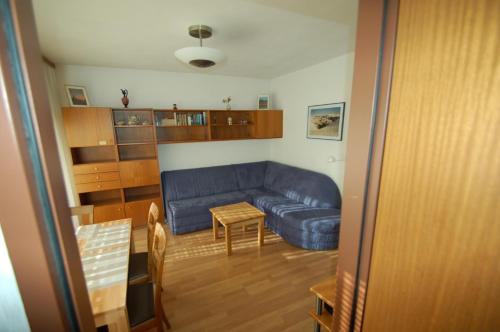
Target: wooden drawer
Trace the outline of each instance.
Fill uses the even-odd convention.
[[[121,188],[121,184],[120,180],[113,180],[115,181],[110,181],[96,182],[88,183],[76,184],[76,188],[78,193],[92,192],[96,191],[100,191],[113,189],[117,189]]]
[[[118,203],[116,204],[102,205],[94,207],[94,222],[102,222],[125,218],[125,212],[124,214],[123,204]]]
[[[160,221],[164,220],[163,219],[162,204],[160,197],[152,199],[142,200],[127,202],[125,204],[125,216],[128,218],[132,218],[132,223],[133,227],[143,226],[147,224],[148,215],[150,206],[152,202],[156,203],[160,211]]]
[[[123,187],[131,187],[152,185],[160,183],[160,179],[159,172],[158,163],[156,159],[152,160],[128,161],[123,161],[119,163],[120,177]]]
[[[119,164],[112,162],[114,163],[98,163],[88,164],[74,165],[73,167],[73,171],[75,175],[84,174],[96,173],[105,172],[110,172],[117,171],[119,170],[118,165]]]
[[[120,180],[119,172],[106,172],[104,173],[79,174],[75,175],[75,184],[80,184],[96,182],[107,181]]]

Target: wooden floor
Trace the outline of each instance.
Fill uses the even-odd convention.
[[[233,230],[233,256],[227,257],[225,251],[224,239],[220,239],[215,242],[209,230],[174,236],[166,228],[168,236],[168,243],[163,284],[165,289],[163,300],[164,308],[172,326],[172,331],[312,331],[313,323],[307,312],[313,307],[313,297],[309,290],[310,286],[335,273],[337,258],[337,251],[309,251],[292,246],[273,233],[266,230],[264,246],[259,250],[257,243],[257,228],[252,228],[245,232],[238,227]],[[146,251],[146,228],[133,231],[137,251]]]

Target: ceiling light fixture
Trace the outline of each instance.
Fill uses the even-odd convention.
[[[188,28],[189,34],[191,36],[199,39],[200,46],[183,48],[174,52],[175,56],[181,61],[196,67],[205,68],[213,66],[223,60],[224,56],[223,52],[213,48],[203,47],[203,39],[212,37],[212,30],[209,26],[203,25],[193,25]]]

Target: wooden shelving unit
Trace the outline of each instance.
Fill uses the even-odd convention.
[[[311,287],[310,290],[315,296],[315,308],[310,310],[309,315],[314,319],[315,323],[315,332],[319,332],[322,328],[327,331],[331,331],[333,323],[333,314],[329,313],[325,308],[325,304],[329,306],[333,309],[334,305],[336,290],[336,276],[333,276]]]
[[[81,204],[91,204],[95,206],[94,217],[95,222],[131,217],[135,226],[145,225],[149,206],[153,202],[162,207],[157,144],[168,144],[269,138],[282,137],[282,111],[229,110],[175,110],[88,108],[69,107],[63,109],[63,117],[72,158],[75,183]]]

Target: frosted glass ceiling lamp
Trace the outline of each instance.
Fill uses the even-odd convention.
[[[178,50],[174,53],[179,60],[190,65],[201,68],[205,68],[213,66],[224,59],[224,54],[220,51],[213,48],[203,47],[203,39],[212,37],[212,30],[210,27],[203,25],[194,25],[189,27],[189,33],[193,38],[198,38],[200,42],[200,46],[183,48]]]

